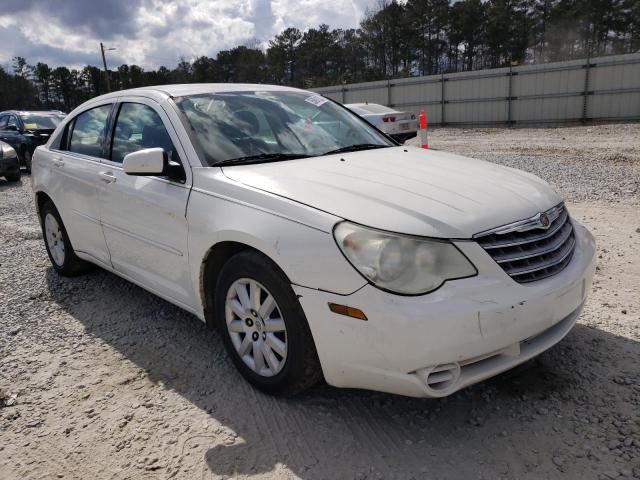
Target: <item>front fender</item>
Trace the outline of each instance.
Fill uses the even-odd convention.
[[[346,295],[352,293],[360,288],[366,283],[341,254],[330,231],[325,231],[276,214],[225,198],[209,194],[193,189],[187,210],[187,218],[189,226],[189,237],[188,242],[190,269],[196,292],[200,292],[200,278],[202,265],[212,247],[217,243],[230,241],[247,245],[263,253],[280,267],[292,283],[301,286]],[[199,305],[204,305],[201,297]]]

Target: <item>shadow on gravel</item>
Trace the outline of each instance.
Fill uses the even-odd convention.
[[[81,278],[63,279],[50,268],[47,272],[48,290],[55,301],[86,327],[87,333],[100,338],[147,372],[152,381],[161,382],[237,434],[237,439],[224,443],[222,438],[203,435],[195,439],[180,439],[183,444],[191,440],[201,445],[209,443],[204,459],[211,473],[227,476],[248,475],[270,472],[284,464],[301,478],[426,478],[450,477],[461,478],[535,477],[556,478],[564,474],[550,461],[558,444],[562,448],[566,440],[581,442],[581,434],[571,419],[590,402],[611,402],[625,390],[610,377],[611,352],[618,352],[616,360],[640,357],[640,344],[579,324],[559,345],[524,366],[444,399],[432,400],[413,399],[367,391],[341,390],[322,385],[302,396],[291,399],[272,398],[255,391],[238,375],[225,353],[217,331],[208,331],[198,319],[113,275],[100,270]],[[168,466],[167,477],[178,473],[180,460]],[[564,465],[565,474],[580,471]],[[631,365],[621,364],[618,371]]]
[[[23,183],[28,181],[29,180],[24,177],[24,173],[23,175],[19,181],[12,182],[6,181],[3,176],[2,178],[0,175],[0,192],[21,188],[23,187]]]

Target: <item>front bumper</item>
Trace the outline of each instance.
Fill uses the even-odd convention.
[[[9,175],[18,173],[20,169],[20,165],[19,160],[17,156],[13,157],[6,157],[0,158],[0,176],[5,176],[3,175],[9,174]]]
[[[411,297],[390,294],[368,285],[350,295],[345,296],[294,286],[306,314],[314,339],[326,381],[333,386],[370,389],[417,397],[441,397],[509,369],[541,353],[561,340],[575,324],[590,288],[595,268],[595,240],[585,228],[574,222],[576,237],[575,252],[569,265],[555,276],[527,284],[520,284],[511,279],[476,242],[457,242],[457,246],[473,261],[480,273],[476,277],[446,282],[441,288],[427,295]],[[361,309],[368,316],[368,322],[330,313],[327,302],[342,304]]]

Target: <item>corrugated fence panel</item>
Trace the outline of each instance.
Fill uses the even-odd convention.
[[[391,90],[391,104],[396,108],[418,114],[422,109],[427,112],[430,123],[441,123],[441,92],[442,88],[439,76],[432,76],[428,77],[398,79],[392,82],[393,86]],[[423,80],[428,78],[428,82]]]
[[[346,103],[369,102],[387,105],[414,113],[426,110],[431,124],[461,124],[476,125],[506,123],[556,123],[595,119],[610,120],[640,120],[640,53],[570,61],[467,72],[420,77],[415,77],[320,88],[315,90],[335,100]]]
[[[350,89],[346,90],[345,103],[357,103],[368,102],[381,104],[385,105],[388,104],[388,89],[385,81],[384,85],[373,87],[366,90],[360,89]]]
[[[591,62],[597,66],[590,69],[589,90],[588,117],[596,119],[627,118],[634,118],[640,111],[640,57],[634,62],[625,62],[624,56],[617,56],[613,58],[607,58],[607,63],[596,63],[597,58]]]

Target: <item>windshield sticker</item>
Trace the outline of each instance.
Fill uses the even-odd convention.
[[[38,128],[37,124],[35,123],[25,123],[24,126],[25,129],[28,130],[34,130]]]
[[[323,97],[319,95],[313,95],[311,96],[306,98],[305,101],[314,105],[317,107],[319,107],[328,101],[328,99]]]

